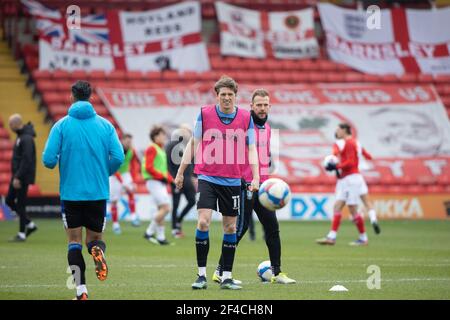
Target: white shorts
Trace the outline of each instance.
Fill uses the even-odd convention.
[[[156,180],[147,180],[146,182],[146,186],[152,198],[156,205],[157,206],[168,204],[170,204],[170,198],[169,194],[167,190],[167,185],[164,183],[160,181]]]
[[[359,201],[361,195],[367,194],[368,190],[367,185],[364,180],[363,176],[360,174],[352,174],[350,175],[338,180],[336,186],[336,200],[340,201],[344,201],[348,205],[357,205]]]
[[[121,174],[122,182],[119,181],[116,176],[113,175],[109,177],[110,191],[110,201],[119,201],[123,193],[127,190],[133,190],[134,188],[133,180],[130,173],[126,172],[127,173]]]
[[[363,182],[361,186],[360,193],[360,195],[365,195],[369,193],[368,187],[364,178],[365,177],[362,177]]]

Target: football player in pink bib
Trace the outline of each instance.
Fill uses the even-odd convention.
[[[276,212],[266,209],[259,201],[258,194],[250,192],[247,187],[252,179],[252,172],[250,166],[247,161],[243,166],[244,181],[241,193],[241,201],[242,209],[237,222],[237,244],[242,239],[249,227],[250,219],[252,219],[253,210],[255,211],[264,229],[265,239],[270,258],[273,276],[270,282],[281,284],[292,284],[297,282],[290,278],[284,273],[281,272],[281,242],[279,232],[279,227]],[[269,93],[263,89],[257,89],[252,93],[251,114],[254,123],[256,143],[258,153],[260,181],[262,183],[269,178],[269,174],[271,159],[270,147],[271,129],[268,119],[268,114],[271,107]],[[223,263],[223,258],[221,255],[216,271],[213,276],[213,281],[217,282],[221,282]]]
[[[238,290],[242,288],[239,282],[233,280],[232,273],[237,240],[236,229],[236,221],[241,209],[240,200],[242,171],[246,155],[248,154],[252,175],[249,191],[256,191],[259,187],[259,181],[258,156],[255,143],[254,126],[250,112],[236,106],[237,83],[231,78],[224,76],[215,84],[214,90],[217,96],[217,105],[203,106],[197,119],[193,135],[184,152],[180,167],[175,178],[175,183],[178,189],[183,187],[184,172],[191,162],[195,154],[195,166],[194,171],[198,176],[198,187],[199,199],[197,204],[198,214],[198,221],[196,233],[196,250],[198,270],[198,278],[192,285],[193,289],[207,289],[206,267],[209,248],[209,227],[213,210],[218,211],[222,214],[224,236],[222,244],[223,272],[220,285],[221,289]]]

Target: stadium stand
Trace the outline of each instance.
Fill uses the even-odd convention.
[[[10,167],[10,162],[12,155],[13,142],[16,138],[15,134],[11,132],[8,126],[8,119],[11,114],[16,113],[22,114],[25,120],[32,122],[37,133],[36,142],[37,154],[39,162],[50,127],[50,123],[44,123],[44,118],[43,114],[39,112],[36,106],[36,102],[32,99],[30,90],[25,86],[26,82],[27,76],[20,73],[17,63],[12,57],[10,51],[5,42],[0,42],[0,85],[2,89],[0,93],[0,195],[6,194],[11,176]],[[29,193],[31,196],[40,195],[42,191],[49,193],[57,193],[58,178],[56,173],[44,174],[42,166],[37,166],[37,181],[36,185],[31,186]]]
[[[222,74],[226,74],[236,79],[239,83],[260,84],[269,82],[274,84],[346,83],[384,83],[394,86],[400,84],[433,84],[443,103],[450,118],[450,76],[434,76],[427,74],[383,75],[373,75],[360,73],[344,65],[328,60],[322,44],[321,55],[318,59],[299,60],[251,59],[222,56],[220,52],[218,31],[209,31],[208,53],[212,70],[204,73],[190,72],[182,74],[172,71],[142,73],[138,72],[113,71],[109,73],[98,71],[89,72],[79,71],[74,72],[38,70],[39,60],[39,49],[35,38],[20,47],[14,47],[14,32],[5,30],[4,34],[22,67],[22,71],[27,77],[27,83],[38,105],[34,111],[41,110],[45,115],[46,121],[51,124],[66,115],[69,103],[68,87],[77,79],[84,79],[89,81],[96,87],[107,83],[107,87],[143,89],[182,85],[195,82],[208,85]],[[383,179],[369,180],[372,192],[404,192],[405,188],[411,193],[436,192],[450,191],[448,177],[436,181],[430,180],[421,180],[414,177],[408,177],[400,181]],[[141,1],[83,0],[76,3],[82,7],[82,13],[103,13],[110,9],[133,10],[147,10],[179,2],[174,0],[155,1],[151,0]],[[307,0],[285,0],[257,1],[236,0],[227,2],[248,8],[257,8],[269,11],[299,9],[314,5],[317,1]],[[5,194],[5,183],[9,178],[8,162],[11,154],[11,141],[8,132],[0,122],[0,182],[2,186],[0,194]],[[335,180],[325,181],[312,178],[303,180],[301,185],[294,187],[296,191],[320,192],[332,190]],[[12,16],[30,20],[17,1],[5,0],[1,17]],[[119,126],[98,95],[94,93],[92,100],[98,114],[110,120],[120,133]],[[216,16],[213,0],[202,0],[202,17],[206,20],[214,20]],[[49,7],[64,10],[72,2],[67,0],[45,0],[40,2]],[[319,43],[323,44],[323,37],[320,32],[320,19],[316,9],[314,15]],[[430,7],[427,1],[412,4],[416,7]],[[142,178],[138,182],[140,192],[145,190]],[[55,192],[55,188],[43,188]],[[382,1],[381,5],[388,5]]]

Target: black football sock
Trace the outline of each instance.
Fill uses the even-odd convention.
[[[269,232],[265,231],[266,239],[266,244],[268,248],[271,263],[272,267],[272,271],[275,276],[277,276],[281,271],[280,264],[281,266],[281,242],[278,229]]]
[[[223,274],[223,256],[221,253],[219,260],[216,270],[219,274],[221,277]]]
[[[224,234],[222,246],[223,265],[222,270],[224,272],[232,272],[236,248],[237,244],[236,245],[237,240],[236,233],[232,234]]]
[[[68,264],[72,271],[72,274],[74,278],[76,286],[84,285],[86,284],[85,275],[86,265],[82,253],[82,245],[78,243],[70,243],[68,246]]]
[[[94,246],[98,246],[103,252],[104,254],[106,250],[106,243],[101,240],[94,240],[88,243],[88,251],[90,255],[91,253],[91,251]]]
[[[197,263],[198,267],[206,267],[207,263],[207,258],[209,251],[209,231],[201,231],[197,229],[196,231],[196,235],[195,242],[196,240],[196,245]]]

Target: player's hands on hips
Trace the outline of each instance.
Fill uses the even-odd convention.
[[[184,175],[182,174],[177,173],[177,174],[174,181],[176,188],[180,190],[181,189],[182,189],[184,181]]]
[[[12,184],[13,184],[13,188],[16,189],[20,189],[21,187],[21,181],[19,179],[15,178],[14,177]]]
[[[255,192],[259,190],[259,179],[253,179],[251,182],[250,187],[249,185],[249,190],[253,192]]]

